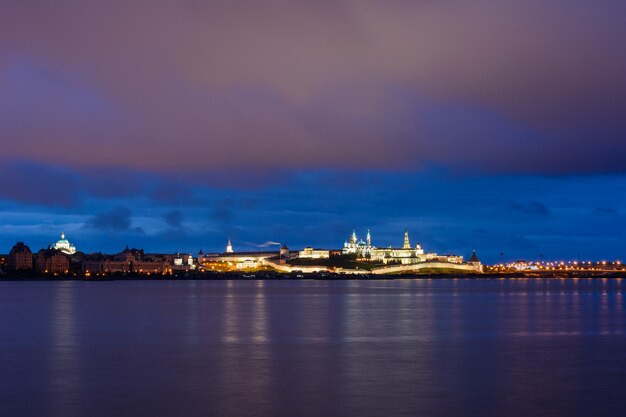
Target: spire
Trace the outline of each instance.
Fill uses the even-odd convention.
[[[63,231],[61,234],[61,239],[64,240],[65,238],[65,234]]]
[[[226,253],[232,253],[234,252],[233,249],[230,238],[229,236],[226,248]]]
[[[371,245],[371,236],[370,231],[368,228],[366,239],[367,246],[370,247]]]
[[[405,228],[404,238],[403,249],[411,249],[411,247],[409,239],[408,228]]]
[[[480,262],[476,254],[476,251],[474,250],[471,257],[468,262],[471,263],[478,263]]]
[[[351,236],[350,241],[351,244],[355,244],[357,242],[357,238],[355,229],[353,229],[353,232]]]

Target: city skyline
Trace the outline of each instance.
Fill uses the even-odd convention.
[[[177,248],[173,250],[154,250],[158,245],[139,246],[126,243],[123,250],[111,243],[110,250],[77,248],[72,241],[68,240],[64,230],[60,235],[61,239],[53,243],[53,238],[49,243],[41,245],[40,250],[56,249],[68,255],[78,252],[88,255],[102,253],[114,254],[133,248],[145,250],[149,253],[188,254],[192,256],[205,254],[244,253],[257,253],[278,252],[282,248],[289,248],[288,243],[269,240],[259,243],[244,241],[232,243],[232,239],[229,235],[222,247],[202,247],[196,251]],[[295,246],[291,244],[290,249],[297,251],[317,249],[348,253],[359,253],[363,255],[367,252],[369,257],[369,249],[365,252],[361,253],[359,247],[376,249],[397,248],[411,249],[415,244],[415,249],[423,251],[422,241],[418,239],[412,240],[408,227],[405,226],[402,245],[397,244],[402,240],[397,235],[390,242],[379,242],[369,229],[363,234],[354,229],[348,238],[344,240],[343,244],[334,243],[327,245],[314,245],[310,243]],[[568,263],[573,264],[594,262],[606,264],[607,261],[621,265],[621,256],[612,259],[606,256],[593,257],[583,256],[579,253],[575,256],[568,256],[557,258],[547,257],[542,253],[535,257],[528,257],[524,258],[502,252],[486,257],[489,259],[488,264],[513,263],[520,261],[535,263]],[[463,252],[454,253],[447,251],[439,254],[454,256],[459,255],[467,259],[471,257],[470,253],[476,254],[477,250],[473,249],[464,255]],[[18,239],[16,245],[30,244]],[[355,250],[350,250],[353,246]]]

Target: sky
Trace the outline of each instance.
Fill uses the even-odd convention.
[[[370,228],[376,246],[401,246],[404,229],[428,251],[469,255],[474,249],[485,262],[521,259],[622,259],[626,251],[626,54],[622,53],[626,30],[626,3],[617,0],[489,1],[346,0],[166,1],[3,0],[0,4],[0,253],[7,253],[18,239],[37,250],[57,240],[62,230],[82,252],[118,252],[128,245],[161,252],[222,251],[229,236],[237,251],[276,247],[277,241],[292,247],[339,248],[354,228],[362,238]]]

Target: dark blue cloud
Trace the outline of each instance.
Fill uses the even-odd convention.
[[[619,211],[615,208],[609,207],[596,207],[592,209],[592,213],[596,215],[603,216],[612,216],[617,214],[618,212]]]
[[[80,201],[77,194],[77,190],[80,183],[80,177],[77,173],[62,168],[25,161],[13,161],[6,158],[0,158],[0,198],[22,203],[46,206],[57,206],[68,207],[76,205]]]
[[[625,232],[616,225],[625,220],[622,212],[611,208],[626,205],[626,196],[613,191],[626,187],[626,178],[618,175],[564,177],[463,175],[439,169],[409,175],[385,172],[313,171],[291,174],[290,179],[263,187],[241,188],[210,187],[200,183],[192,184],[194,204],[182,205],[178,198],[154,199],[144,192],[105,194],[78,185],[79,192],[64,203],[65,196],[51,206],[42,206],[26,194],[12,198],[5,190],[4,201],[0,200],[0,243],[7,247],[20,238],[38,247],[53,241],[64,230],[80,249],[90,251],[116,251],[128,244],[160,251],[222,250],[226,238],[230,235],[237,249],[254,249],[258,243],[269,241],[285,243],[294,248],[310,245],[331,248],[340,246],[354,227],[362,237],[367,229],[371,229],[375,244],[382,246],[401,245],[403,228],[409,227],[413,243],[420,242],[426,249],[444,253],[466,254],[476,248],[485,260],[498,260],[500,252],[511,258],[564,257],[587,256],[621,258],[624,251]],[[62,170],[65,182],[85,184],[87,178],[79,171]],[[140,190],[152,190],[159,177],[144,176],[137,184]],[[55,181],[55,190],[62,192],[63,188]]]
[[[531,201],[526,203],[520,202],[512,202],[509,206],[511,210],[521,213],[529,215],[538,216],[550,216],[551,214],[549,210],[543,203],[536,201]]]
[[[166,222],[169,226],[173,228],[177,228],[177,229],[182,227],[182,213],[178,210],[172,210],[165,213],[164,218]]]
[[[100,213],[94,216],[85,223],[85,227],[97,230],[103,232],[130,233],[139,233],[143,234],[145,232],[139,227],[132,227],[132,211],[126,207],[120,206],[106,212]]]
[[[403,229],[408,226],[413,243],[420,242],[427,250],[467,255],[475,248],[486,261],[498,261],[502,252],[505,258],[573,258],[579,256],[593,258],[622,258],[624,251],[625,232],[616,225],[625,220],[619,210],[607,216],[598,214],[597,203],[601,198],[606,207],[617,207],[626,203],[624,195],[609,192],[626,186],[626,178],[620,176],[584,177],[460,177],[436,171],[411,176],[368,172],[363,174],[323,171],[295,176],[291,184],[252,190],[230,190],[199,187],[195,191],[205,204],[180,208],[176,202],[120,197],[115,199],[93,196],[85,199],[80,207],[60,207],[43,215],[41,209],[23,202],[5,203],[0,228],[3,246],[9,247],[15,240],[22,239],[36,247],[52,242],[63,229],[82,250],[118,251],[127,244],[157,251],[221,251],[229,235],[238,250],[255,249],[255,243],[270,241],[285,243],[294,248],[310,245],[330,248],[340,247],[354,227],[361,236],[370,228],[375,244],[382,246],[401,245]],[[215,214],[216,208],[227,210],[226,214]],[[23,213],[15,214],[16,207]]]
[[[235,214],[233,210],[226,206],[222,205],[219,205],[213,209],[210,213],[212,218],[219,222],[230,223],[233,219]]]

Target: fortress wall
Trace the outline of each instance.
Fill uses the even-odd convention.
[[[476,265],[451,263],[445,262],[429,262],[423,263],[378,268],[371,271],[374,274],[383,274],[398,273],[418,271],[422,269],[438,268],[445,269],[451,269],[468,272],[475,272],[479,273],[482,272],[481,268]]]

